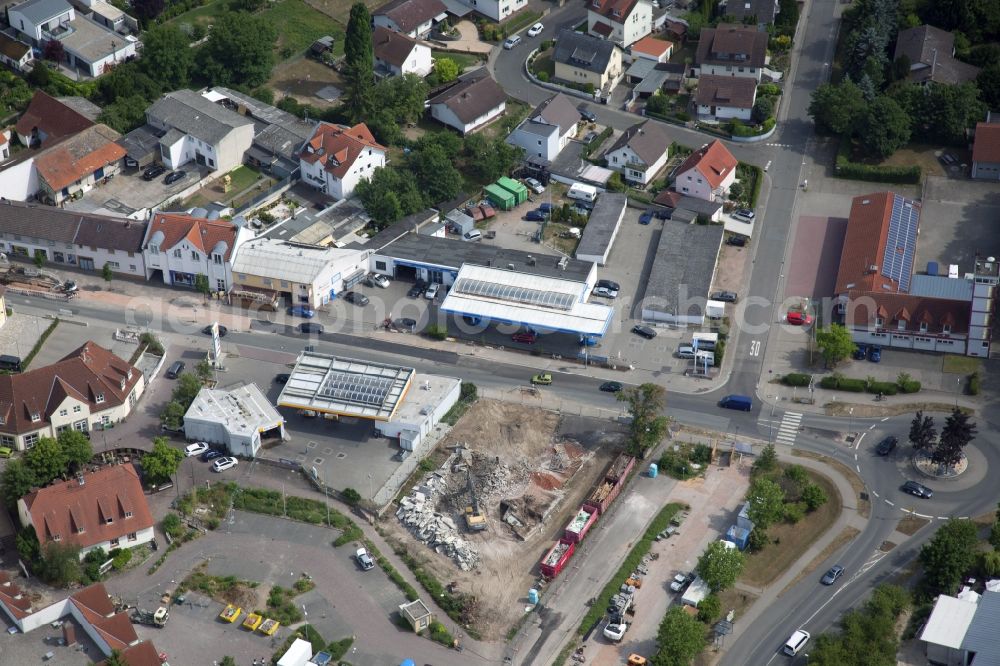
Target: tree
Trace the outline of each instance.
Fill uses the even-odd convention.
[[[424,199],[419,190],[414,174],[410,170],[391,167],[376,169],[369,179],[360,181],[355,191],[375,225],[379,229],[389,225],[406,215],[417,212],[424,207]]]
[[[652,666],[687,666],[705,647],[706,642],[705,627],[695,618],[687,614],[680,606],[673,606],[668,611],[661,622],[657,634],[657,651],[650,661]]]
[[[29,449],[24,456],[25,462],[31,469],[34,475],[36,484],[40,486],[45,485],[54,479],[63,475],[67,469],[67,459],[60,445],[55,439],[48,437],[41,437],[33,448]]]
[[[892,98],[885,96],[879,96],[869,104],[868,108],[861,120],[859,130],[859,138],[869,153],[877,157],[887,157],[909,141],[911,134],[911,119],[904,109]]]
[[[196,375],[191,373],[185,372],[179,376],[172,395],[172,399],[180,403],[186,411],[202,388],[202,383]]]
[[[348,487],[343,490],[341,494],[344,501],[351,506],[356,506],[360,502],[362,498],[359,492],[352,488]]]
[[[153,449],[142,458],[142,468],[145,474],[147,482],[151,484],[159,484],[167,482],[177,471],[184,455],[181,451],[169,446],[165,437],[156,437],[153,441]]]
[[[132,6],[135,11],[136,15],[144,25],[148,25],[151,21],[159,16],[163,11],[165,7],[165,0],[132,0]]]
[[[129,132],[145,123],[145,111],[149,104],[147,99],[139,95],[132,95],[120,98],[103,108],[99,117],[99,121],[124,134]]]
[[[784,512],[784,492],[778,484],[766,478],[757,478],[752,481],[746,497],[749,504],[748,513],[749,517],[754,523],[756,527],[765,530],[772,524],[782,519]]]
[[[211,290],[207,276],[199,273],[195,275],[194,286],[195,290],[205,296],[208,296]]]
[[[936,430],[932,416],[925,416],[922,411],[918,410],[914,418],[911,422],[911,427],[909,433],[909,439],[915,450],[919,451],[930,448],[937,436]]]
[[[806,505],[808,511],[814,511],[827,502],[828,498],[820,486],[816,484],[810,483],[802,489],[801,498]]]
[[[975,552],[978,539],[976,524],[969,520],[951,519],[941,526],[932,539],[921,548],[919,559],[924,569],[924,582],[932,593],[952,593],[961,580],[975,562]]]
[[[733,586],[741,573],[744,565],[744,556],[738,549],[728,547],[721,541],[712,541],[699,558],[696,568],[696,572],[715,594]]]
[[[818,636],[814,645],[809,652],[809,663],[824,666],[895,666],[898,647],[898,634],[896,624],[901,614],[910,604],[909,595],[901,587],[881,585],[874,590],[870,599],[861,609],[849,611],[840,619],[840,633],[828,633]]]
[[[168,402],[160,416],[161,422],[164,426],[172,429],[176,429],[181,427],[186,409],[177,400],[172,400]]]
[[[761,124],[774,115],[775,107],[774,100],[769,97],[761,97],[757,99],[752,108],[752,119],[756,124]]]
[[[43,50],[44,59],[58,63],[65,61],[65,48],[61,41],[57,40],[52,40],[45,43]]]
[[[842,83],[838,84],[827,83],[819,86],[812,94],[808,112],[818,127],[837,135],[848,136],[852,134],[858,121],[863,115],[867,105],[861,91],[856,84],[846,78]]]
[[[36,60],[31,70],[27,75],[27,81],[35,88],[40,89],[44,89],[50,84],[52,76],[51,71],[45,62]]]
[[[206,359],[202,359],[196,366],[196,373],[200,381],[204,383],[212,379],[214,375],[214,369],[211,363]]]
[[[719,618],[721,613],[721,602],[716,594],[710,594],[703,599],[698,605],[698,620],[707,624],[711,624]]]
[[[81,432],[76,430],[70,429],[62,432],[58,435],[57,440],[60,446],[70,468],[75,470],[79,470],[93,458],[93,450],[89,438]]]
[[[963,145],[967,142],[966,131],[985,116],[987,107],[979,98],[979,90],[973,82],[956,85],[950,85],[931,83],[925,86],[912,83],[895,87],[893,91],[893,97],[912,119],[912,133],[914,137],[922,140],[959,145]]]
[[[670,102],[667,96],[659,93],[659,91],[648,98],[645,109],[647,113],[657,115],[666,115],[670,108]]]
[[[477,180],[484,183],[494,181],[502,176],[507,175],[514,164],[521,157],[522,149],[508,144],[500,137],[490,139],[481,134],[473,134],[465,138],[465,150],[470,171]]]
[[[274,62],[273,47],[278,34],[273,22],[261,16],[226,12],[216,18],[208,38],[203,46],[199,49],[198,58],[201,76],[216,85],[238,85],[242,87],[251,88],[261,85],[269,78]]]
[[[663,413],[665,409],[666,392],[662,386],[651,383],[645,383],[637,387],[628,388],[616,394],[618,401],[627,403],[631,419],[629,441],[626,449],[632,455],[641,458],[653,447],[661,441],[668,431],[669,419]]]
[[[461,173],[455,168],[452,160],[441,146],[432,144],[422,149],[412,152],[407,161],[410,168],[416,177],[419,187],[424,194],[428,202],[436,203],[453,199],[461,190],[463,182]]]
[[[449,58],[438,58],[434,64],[434,71],[440,83],[447,83],[456,79],[459,74],[459,68],[456,62]]]
[[[15,507],[18,499],[26,495],[33,487],[37,485],[34,470],[22,459],[11,459],[7,463],[2,476],[2,491],[5,504],[11,508]]]
[[[67,543],[53,542],[46,543],[42,550],[42,559],[38,566],[38,575],[49,584],[62,587],[79,581],[81,576],[80,553],[80,547]]]
[[[220,666],[236,666],[236,660],[231,656],[224,656],[220,663]]]
[[[832,324],[816,331],[816,341],[827,368],[832,368],[855,352],[857,348],[852,339],[850,331],[844,326],[839,324]]]
[[[621,174],[615,170],[610,176],[606,184],[608,191],[615,192],[624,192],[626,189],[626,185],[622,178]]]
[[[109,262],[105,262],[102,268],[102,276],[105,281],[110,284],[114,277],[114,273],[112,268]]]
[[[185,87],[189,84],[195,61],[195,49],[189,48],[190,39],[178,28],[170,24],[154,27],[143,35],[142,57],[139,61],[144,72],[158,80],[166,91]]]
[[[775,446],[772,444],[767,444],[752,465],[752,472],[754,476],[767,474],[777,469],[778,464]]]
[[[969,415],[955,407],[952,413],[946,420],[937,445],[931,455],[932,460],[939,465],[954,466],[962,459],[964,449],[974,438],[977,433],[975,425],[969,421]]]
[[[40,560],[41,554],[41,548],[34,527],[29,525],[18,532],[15,541],[16,550],[23,561],[33,567]]]
[[[976,84],[980,92],[980,96],[981,100],[992,108],[996,108],[1000,107],[1000,60],[997,63],[986,67],[981,70],[977,76]]]
[[[46,258],[46,252],[43,250],[36,250],[33,257],[35,265],[38,269],[42,268],[45,262]]]
[[[360,2],[352,5],[345,37],[345,80],[344,103],[347,114],[353,121],[358,122],[366,120],[375,106],[373,91],[375,86],[372,35],[370,14],[365,4]]]

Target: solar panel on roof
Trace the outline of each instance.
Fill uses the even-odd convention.
[[[573,295],[558,292],[533,289],[468,278],[462,278],[453,286],[453,291],[464,294],[479,296],[529,305],[538,305],[568,311],[572,309],[576,299]]]
[[[882,275],[898,282],[901,291],[909,292],[915,254],[919,217],[919,209],[903,197],[895,195],[893,201],[888,233],[881,271]]]
[[[318,394],[331,399],[356,404],[374,406],[382,406],[394,380],[380,377],[374,377],[352,373],[330,372],[320,388]]]

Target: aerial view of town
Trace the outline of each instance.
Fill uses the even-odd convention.
[[[1000,148],[1000,0],[5,0],[0,34],[0,666],[1000,666],[1000,341]]]

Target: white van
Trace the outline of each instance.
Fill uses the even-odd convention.
[[[692,346],[696,345],[699,351],[703,350],[708,351],[714,351],[718,342],[718,333],[700,332],[693,333],[693,339]]]
[[[566,196],[571,199],[583,201],[591,203],[595,201],[598,195],[598,190],[592,186],[578,183],[574,183],[570,188]]]
[[[796,656],[802,648],[806,645],[810,638],[810,634],[803,630],[796,630],[785,644],[782,651],[785,655],[792,656]]]
[[[688,359],[695,359],[695,350],[691,345],[683,344],[678,347],[677,354],[677,358]]]

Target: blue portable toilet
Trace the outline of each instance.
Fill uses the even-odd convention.
[[[415,666],[415,662],[411,659],[406,659],[399,665],[402,666]]]
[[[533,588],[529,590],[528,599],[529,603],[536,606],[539,600],[539,595],[538,590]]]
[[[938,276],[938,262],[934,261],[929,261],[927,264],[927,272],[926,270],[928,276]]]
[[[649,474],[650,478],[656,478],[658,474],[658,467],[657,463],[651,463],[649,466]]]

